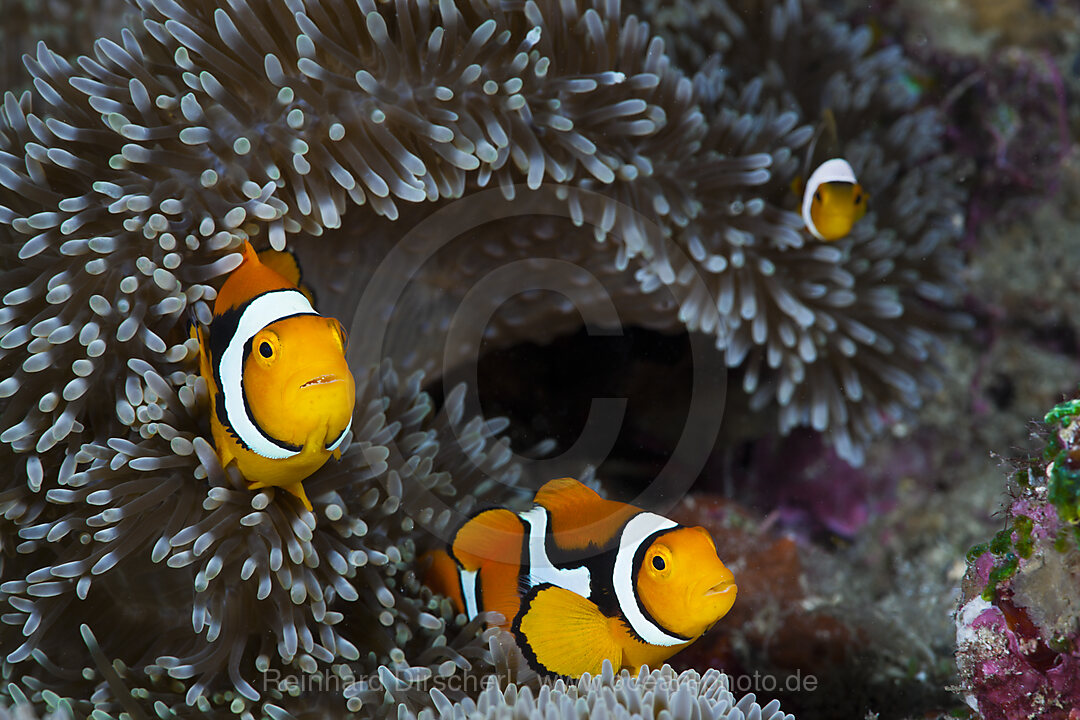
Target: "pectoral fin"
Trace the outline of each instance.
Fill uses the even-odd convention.
[[[594,603],[572,591],[546,584],[534,587],[522,601],[522,610],[512,629],[526,658],[537,672],[577,678],[586,672],[596,675],[601,672],[604,660],[608,659],[616,670],[622,666],[622,652],[611,631],[612,618],[603,615]]]
[[[256,490],[268,487],[277,487],[299,498],[307,511],[313,511],[313,507],[307,497],[301,482],[298,481],[290,485],[279,485],[273,482],[255,481],[249,481],[248,490]]]
[[[217,452],[222,468],[227,468],[229,465],[235,458],[229,447],[224,443],[218,443]]]
[[[286,491],[300,499],[307,511],[312,511],[313,507],[306,495],[306,494],[302,485],[299,481],[293,484],[283,487]]]

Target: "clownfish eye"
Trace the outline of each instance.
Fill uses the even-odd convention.
[[[822,198],[820,191],[815,191],[813,198],[815,202],[821,203],[823,201]]]
[[[274,351],[272,345],[268,342],[264,341],[260,343],[259,348],[260,355],[264,358],[269,359],[273,357]]]
[[[855,196],[854,203],[857,205],[861,204],[862,200],[863,199],[861,194],[859,194]]]
[[[652,562],[653,567],[658,571],[662,571],[666,568],[666,564],[664,560],[661,556],[657,555],[653,557]]]

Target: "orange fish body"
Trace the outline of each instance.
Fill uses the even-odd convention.
[[[433,590],[449,597],[470,619],[487,610],[503,616],[501,627],[513,633],[526,660],[540,674],[573,677],[601,672],[605,658],[616,668],[656,667],[707,631],[732,607],[737,591],[731,572],[719,561],[712,539],[704,528],[689,528],[627,504],[606,500],[575,479],[552,480],[537,492],[532,508],[519,513],[495,508],[476,515],[458,531],[447,553],[433,552],[425,581]]]
[[[193,329],[199,343],[200,371],[207,384],[211,403],[211,430],[222,467],[234,462],[252,489],[277,485],[299,498],[307,509],[312,509],[301,482],[333,456],[340,457],[340,448],[350,428],[355,398],[355,383],[344,357],[346,337],[338,320],[318,315],[311,306],[310,296],[298,287],[299,272],[290,254],[268,251],[258,255],[247,242],[243,245],[244,261],[228,277],[217,294],[210,325]]]

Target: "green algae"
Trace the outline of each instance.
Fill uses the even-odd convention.
[[[1014,518],[1013,527],[1015,533],[1017,537],[1014,543],[1015,548],[1020,557],[1027,558],[1031,556],[1034,548],[1034,540],[1032,534],[1034,523],[1030,517],[1023,515],[1019,515]]]
[[[1054,549],[1060,553],[1068,552],[1074,544],[1080,548],[1080,469],[1070,455],[1068,441],[1061,438],[1058,432],[1080,417],[1080,397],[1059,404],[1045,415],[1044,420],[1051,431],[1042,454],[1043,460],[1049,464],[1047,488],[1047,501],[1054,507],[1063,526],[1058,529],[1053,542]],[[1009,519],[1005,528],[996,533],[989,542],[975,545],[966,554],[967,563],[973,564],[988,551],[993,555],[994,563],[981,596],[988,601],[994,601],[998,586],[1017,573],[1020,559],[1030,558],[1035,548],[1034,527],[1036,522],[1028,515],[1018,514]],[[1030,488],[1032,480],[1029,468],[1018,470],[1012,477],[1019,487]]]
[[[1010,548],[1012,543],[1011,538],[1011,528],[1006,528],[996,533],[989,545],[990,552],[997,556],[1005,554]]]
[[[1051,436],[1043,452],[1043,460],[1048,461],[1057,456],[1063,449],[1060,442],[1056,436]]]
[[[989,602],[995,599],[998,585],[1012,577],[1016,572],[1018,568],[1018,558],[1013,552],[1008,552],[1004,556],[1002,565],[997,565],[990,571],[988,582],[982,593],[982,598]]]
[[[1052,426],[1056,424],[1064,425],[1071,421],[1078,414],[1080,414],[1080,398],[1076,398],[1059,404],[1047,413],[1044,418],[1045,423]]]
[[[1066,523],[1075,524],[1080,518],[1080,469],[1073,469],[1066,453],[1063,449],[1054,459],[1049,478],[1047,499],[1056,509],[1061,520]]]
[[[973,564],[984,554],[990,549],[988,543],[980,543],[971,547],[967,552],[966,559],[968,564]]]

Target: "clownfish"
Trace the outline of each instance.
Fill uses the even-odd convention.
[[[801,171],[791,184],[792,191],[801,204],[801,216],[808,232],[818,240],[829,242],[841,239],[850,233],[854,224],[866,214],[868,195],[858,183],[851,165],[839,156],[842,151],[836,119],[831,109],[822,110],[821,120],[809,144]],[[810,168],[818,159],[832,157],[819,163],[807,179]]]
[[[802,193],[801,214],[807,229],[817,240],[834,241],[849,235],[854,224],[867,213],[867,195],[857,181],[851,165],[845,159],[833,158],[819,165],[810,176]]]
[[[216,450],[223,467],[234,461],[252,490],[275,485],[298,497],[308,511],[312,508],[301,483],[331,457],[340,458],[340,448],[350,430],[355,400],[355,383],[345,359],[346,335],[341,323],[314,311],[310,294],[300,288],[300,270],[292,254],[270,250],[257,254],[248,242],[243,243],[241,264],[231,272],[218,292],[208,327],[193,322],[191,333],[198,340],[200,371],[209,389],[211,429]]]
[[[659,667],[667,658],[692,643],[729,611],[738,592],[732,574],[718,558],[713,540],[704,528],[682,526],[671,520],[627,504],[606,500],[577,480],[566,478],[550,481],[536,493],[532,507],[519,513],[500,507],[478,513],[457,532],[448,550],[431,552],[425,583],[434,591],[449,597],[470,620],[483,611],[494,611],[506,618],[501,627],[511,632],[530,667],[540,674],[570,677],[600,673],[605,659],[617,670],[624,667],[636,673],[641,666]]]

